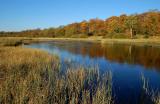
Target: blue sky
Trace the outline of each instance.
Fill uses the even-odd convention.
[[[160,10],[160,0],[0,0],[0,31],[19,31],[29,29],[41,28],[56,27],[62,25],[64,25],[75,22],[79,22],[83,20],[88,20],[92,18],[96,18],[105,19],[111,16],[117,16],[125,13],[126,14],[142,13],[151,9],[156,9]]]

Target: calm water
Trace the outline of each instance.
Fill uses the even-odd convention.
[[[24,46],[25,47],[36,48],[44,50],[50,53],[56,54],[60,57],[61,61],[61,63],[64,63],[61,68],[64,70],[68,67],[75,67],[80,66],[89,67],[93,66],[98,67],[101,73],[105,72],[106,71],[110,71],[112,72],[113,80],[113,89],[114,97],[116,104],[138,104],[138,100],[140,95],[140,93],[142,86],[142,81],[141,79],[142,75],[146,78],[149,84],[149,87],[153,89],[155,91],[160,91],[160,47],[142,46],[129,45],[119,44],[106,44],[87,42],[77,42],[57,41],[52,41],[54,42],[50,42],[36,43]],[[67,63],[74,63],[74,66],[69,66],[71,65]]]

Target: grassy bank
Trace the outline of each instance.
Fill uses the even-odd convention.
[[[1,74],[0,81],[1,82],[0,87],[0,104],[27,104],[25,103],[33,104],[44,104],[48,103],[55,104],[77,104],[79,103],[84,104],[88,104],[92,102],[92,104],[112,104],[112,94],[111,90],[112,86],[110,80],[111,82],[111,74],[107,72],[103,78],[104,79],[100,79],[99,73],[96,69],[86,70],[82,68],[77,68],[77,70],[73,69],[70,69],[63,75],[60,74],[58,59],[47,53],[42,51],[31,49],[26,49],[19,47],[0,47],[0,70]]]
[[[46,41],[52,41],[52,39],[50,39],[50,40],[46,38],[47,39],[43,38],[45,39],[37,38],[33,38],[19,37],[0,37],[0,46],[22,46],[20,45],[25,44],[36,43]]]
[[[69,69],[63,74],[61,74],[60,66],[58,57],[51,55],[46,52],[35,49],[30,49],[19,47],[6,47],[6,45],[0,46],[0,100],[0,104],[57,104],[114,104],[114,98],[112,94],[112,73],[108,72],[104,73],[101,77],[98,69],[91,68],[93,69],[86,69],[82,67],[78,67],[77,69]],[[160,97],[152,96],[152,100],[153,104],[160,104]],[[145,104],[146,95],[147,93],[144,86],[144,95],[142,98],[142,104]],[[36,39],[31,40],[38,41],[45,41],[44,39],[40,40]],[[56,40],[54,39],[46,39],[46,41]],[[7,43],[7,41],[2,41],[3,45]],[[20,38],[14,41],[20,41],[23,38]],[[11,43],[15,38],[10,38]],[[24,37],[22,41],[27,40]],[[15,46],[14,44],[10,46]]]
[[[39,101],[43,95],[47,94],[49,84],[46,80],[47,78],[46,74],[49,74],[49,70],[47,70],[51,67],[53,67],[53,70],[57,70],[58,65],[57,62],[57,58],[52,56],[45,52],[42,52],[38,50],[29,49],[25,49],[18,47],[1,47],[0,50],[0,75],[1,73],[0,82],[0,103],[3,104],[20,104],[28,102],[33,103]]]
[[[126,44],[139,45],[155,46],[160,46],[160,39],[102,39],[101,41],[102,45],[104,43],[113,43]]]
[[[77,41],[92,42],[99,42],[103,44],[110,43],[108,44],[113,43],[127,44],[142,45],[156,46],[160,46],[160,37],[151,37],[146,39],[142,38],[130,39],[112,39],[100,37],[98,37],[94,36],[96,37],[82,38],[39,38],[41,37],[37,38],[33,38],[21,37],[1,37],[0,40],[0,46],[15,46],[23,44],[28,44],[38,42],[56,41]]]
[[[22,44],[22,39],[12,38],[14,39],[10,38],[0,38],[0,46],[17,46]]]
[[[1,47],[0,50],[0,64],[0,92],[0,104],[114,104],[114,98],[112,94],[112,72],[107,72],[101,75],[97,69],[86,69],[82,68],[73,69],[69,69],[63,74],[60,73],[60,67],[58,62],[58,58],[49,54],[45,52],[33,49],[24,49],[20,47]],[[145,86],[142,93],[141,102],[140,104],[144,104],[148,101],[147,94],[150,93]],[[160,104],[160,98],[153,95],[148,99],[152,100],[153,104]]]

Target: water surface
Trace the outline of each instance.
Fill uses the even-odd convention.
[[[60,58],[62,64],[61,69],[65,70],[69,67],[75,67],[81,66],[88,67],[98,67],[101,73],[103,73],[107,71],[111,71],[112,72],[113,82],[113,90],[115,102],[117,104],[139,104],[139,96],[141,95],[142,81],[141,79],[143,75],[149,83],[149,87],[153,89],[155,91],[160,91],[160,47],[146,46],[129,45],[125,44],[105,44],[89,42],[73,41],[55,41],[51,42],[46,42],[30,44],[31,45],[26,45],[23,47],[36,48],[41,49],[53,54],[57,54]],[[70,63],[73,63],[72,66],[71,65]]]

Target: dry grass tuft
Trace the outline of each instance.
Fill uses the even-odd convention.
[[[23,39],[17,38],[2,38],[1,36],[0,41],[0,46],[18,46],[22,44]]]
[[[145,77],[144,76],[143,74],[142,76],[142,80],[143,86],[141,94],[140,104],[147,104],[145,103],[152,104],[160,104],[160,97],[159,92],[152,90],[154,89],[149,88],[149,84]]]
[[[26,49],[18,47],[1,47],[0,50],[0,75],[1,73],[0,82],[1,82],[0,87],[0,103],[8,104],[9,103],[17,103],[19,104],[27,102],[32,103],[37,102],[41,102],[43,96],[44,96],[48,93],[49,81],[48,75],[50,71],[51,67],[53,68],[51,69],[57,70],[58,68],[58,62],[57,58],[50,55],[48,53],[37,50],[31,49]]]
[[[69,69],[63,74],[60,73],[59,66],[57,58],[52,56],[45,52],[33,49],[26,49],[18,47],[0,47],[0,70],[1,74],[0,95],[0,103],[3,104],[13,103],[20,104],[47,104],[91,104],[89,103],[95,104],[99,103],[100,104],[109,104],[113,103],[112,100],[112,85],[111,83],[112,77],[111,73],[106,73],[103,78],[99,76],[99,71],[94,69],[88,69],[86,70],[82,68],[73,69]]]
[[[160,104],[160,95],[156,97],[153,98],[155,99],[153,99],[155,103],[156,104]]]

